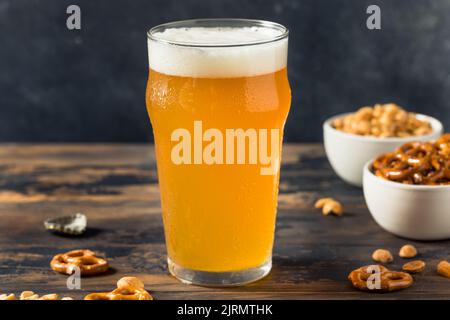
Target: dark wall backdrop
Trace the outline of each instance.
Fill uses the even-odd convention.
[[[286,138],[290,141],[319,141],[321,137],[321,122],[332,114],[352,110],[362,105],[394,101],[412,110],[426,113],[440,118],[446,126],[450,126],[450,0],[372,0],[281,0],[273,1],[253,0],[71,0],[0,0],[0,141],[103,141],[132,142],[151,141],[151,130],[145,108],[144,96],[147,74],[146,30],[157,24],[180,19],[215,17],[235,17],[272,20],[284,24],[290,29],[289,74],[293,96],[292,106],[286,129]],[[69,4],[78,4],[82,11],[82,30],[69,32],[66,27],[66,9]],[[368,4],[378,4],[382,11],[382,31],[370,31],[365,28]]]

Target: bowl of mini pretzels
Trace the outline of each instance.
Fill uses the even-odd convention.
[[[419,240],[437,240],[450,239],[450,132],[435,140],[423,142],[419,141],[408,142],[390,152],[385,153],[368,162],[364,169],[363,187],[365,199],[370,212],[377,223],[386,230],[396,235],[407,238]]]
[[[362,107],[355,112],[337,115],[327,120],[323,125],[325,150],[329,161],[337,175],[350,184],[361,187],[362,183],[364,165],[378,155],[391,151],[405,143],[413,141],[425,141],[437,139],[443,133],[443,127],[440,121],[432,117],[407,111],[403,108],[393,103]]]

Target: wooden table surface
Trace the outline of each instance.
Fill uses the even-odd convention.
[[[382,247],[396,253],[401,245],[412,241],[398,238],[382,230],[372,219],[365,205],[361,189],[347,185],[334,174],[326,159],[321,144],[289,145],[284,146],[279,202],[279,209],[272,272],[265,279],[243,287],[221,289],[183,285],[167,273],[165,249],[153,146],[147,145],[114,144],[76,145],[61,144],[47,145],[0,145],[0,292],[13,292],[17,294],[24,290],[32,290],[39,293],[58,293],[81,299],[87,292],[108,291],[114,289],[116,280],[125,275],[135,275],[141,278],[157,299],[329,299],[392,299],[429,298],[446,299],[450,298],[450,280],[436,275],[435,267],[440,258],[449,258],[449,242],[413,242],[428,265],[424,273],[416,276],[414,286],[401,292],[382,294],[357,292],[348,284],[347,277],[350,270],[370,263],[372,250]],[[113,269],[106,275],[82,279],[82,290],[67,290],[66,276],[54,273],[48,265],[54,254],[78,248],[88,248],[102,253],[109,259]],[[49,217],[72,214],[83,211],[88,217],[89,230],[85,236],[77,238],[55,236],[43,229],[43,221]],[[316,198],[332,195],[344,203],[346,211],[342,217],[322,216],[313,206]],[[397,256],[390,268],[399,269],[404,261]]]

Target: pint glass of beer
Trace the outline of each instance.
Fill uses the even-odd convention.
[[[152,28],[148,33],[149,74],[146,95],[146,102],[154,136],[163,219],[170,272],[182,282],[208,286],[230,286],[243,284],[258,280],[268,274],[271,268],[277,205],[281,150],[284,126],[290,106],[291,99],[287,73],[288,29],[278,24],[265,21],[233,19],[202,19],[169,23]]]

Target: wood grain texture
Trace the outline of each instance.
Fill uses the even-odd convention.
[[[139,276],[156,299],[362,299],[409,299],[448,298],[450,294],[450,281],[437,275],[434,267],[440,259],[449,257],[449,242],[413,242],[398,238],[380,229],[372,219],[365,205],[361,189],[349,186],[336,177],[325,158],[321,145],[288,145],[284,147],[273,269],[269,276],[259,282],[239,288],[217,289],[183,285],[167,273],[164,241],[153,147],[146,145],[4,145],[0,146],[0,293],[32,290],[41,294],[54,292],[79,298],[90,292],[112,290],[118,278],[127,275]],[[371,251],[381,247],[390,249],[396,256],[391,268],[400,269],[405,260],[397,256],[398,249],[405,243],[415,243],[420,253],[419,257],[427,262],[425,273],[415,276],[414,287],[397,293],[383,294],[364,293],[354,290],[347,281],[347,274],[356,267],[371,263]],[[101,252],[108,258],[113,268],[108,274],[98,277],[82,278],[82,291],[69,291],[65,285],[67,277],[53,272],[48,265],[54,254],[78,248],[87,248]],[[55,236],[43,229],[43,220],[50,217],[75,213],[82,212],[89,216],[89,230],[85,236],[77,238]],[[342,201],[346,209],[343,217],[325,216],[313,208],[314,200],[324,196],[332,196]]]

